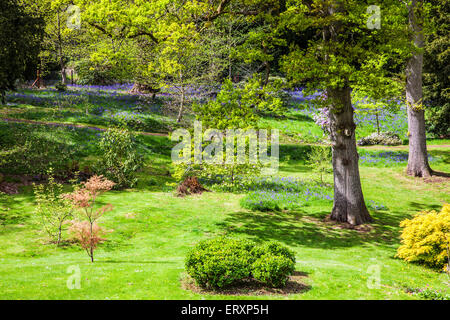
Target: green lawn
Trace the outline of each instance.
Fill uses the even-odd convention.
[[[365,198],[375,222],[363,230],[348,230],[323,221],[332,209],[332,201],[311,201],[296,210],[280,212],[252,212],[242,208],[239,203],[246,193],[207,192],[200,196],[176,197],[168,183],[174,182],[170,175],[170,149],[173,144],[166,137],[138,136],[139,149],[145,156],[145,166],[136,189],[108,192],[99,198],[99,204],[112,203],[115,209],[102,218],[103,224],[110,232],[95,254],[95,262],[91,263],[86,253],[74,244],[58,248],[48,242],[48,238],[40,230],[38,222],[33,213],[35,204],[30,186],[24,187],[18,195],[10,196],[0,204],[0,211],[6,218],[4,225],[0,225],[0,299],[271,299],[413,299],[418,297],[406,293],[406,288],[422,288],[429,286],[438,290],[448,290],[448,277],[443,273],[394,258],[399,244],[399,222],[422,210],[439,210],[444,202],[450,202],[450,184],[448,179],[437,177],[430,181],[405,176],[407,146],[389,147],[378,146],[359,148],[362,185]],[[184,259],[189,249],[202,239],[223,234],[250,238],[257,241],[276,240],[290,247],[296,254],[296,271],[304,273],[303,281],[307,289],[302,293],[285,296],[240,296],[202,295],[182,289],[181,280],[184,276]],[[322,138],[322,131],[309,117],[293,112],[286,119],[266,118],[261,120],[262,127],[277,128],[282,132],[282,144],[280,148],[280,177],[296,177],[308,181],[318,178],[306,163],[311,144],[317,144]],[[12,133],[16,130],[28,134],[37,134],[46,139],[55,139],[69,146],[79,146],[74,157],[84,163],[90,164],[98,156],[95,142],[100,133],[89,129],[54,129],[42,126],[8,124],[0,121],[0,138],[13,143]],[[13,115],[17,118],[69,122],[81,122],[70,118],[59,119],[52,117],[54,107],[21,105],[2,110],[2,117]],[[443,172],[450,172],[450,140],[429,140],[432,169]],[[81,289],[68,289],[67,282],[78,267],[81,274]],[[381,288],[369,288],[373,270],[380,270]],[[92,116],[86,116],[83,123],[102,126]],[[143,117],[158,117],[149,112],[143,112]],[[332,175],[328,174],[324,180],[332,184]],[[124,106],[112,103],[117,110],[123,110]],[[73,110],[79,117],[82,111]]]
[[[405,287],[417,288],[429,285],[437,289],[445,289],[446,275],[423,267],[406,263],[393,257],[398,246],[399,222],[422,209],[439,209],[445,201],[449,201],[449,184],[425,183],[419,179],[404,177],[402,167],[383,168],[362,166],[361,171],[363,188],[366,199],[381,203],[388,209],[380,211],[370,210],[376,220],[370,232],[338,229],[321,221],[331,210],[331,206],[322,202],[312,203],[298,211],[278,213],[253,213],[240,208],[239,200],[243,195],[224,193],[206,193],[200,196],[177,198],[170,192],[160,192],[164,179],[152,187],[109,193],[101,197],[101,203],[112,203],[116,209],[104,217],[104,226],[111,230],[107,241],[96,251],[96,261],[91,264],[85,252],[75,246],[57,248],[46,243],[45,235],[40,233],[33,215],[33,200],[28,188],[23,194],[14,196],[8,204],[10,217],[17,217],[0,229],[0,299],[161,299],[268,298],[268,296],[247,297],[199,295],[183,290],[179,284],[184,271],[184,258],[188,250],[199,240],[221,234],[236,235],[261,240],[277,240],[287,245],[295,251],[297,260],[296,270],[306,273],[305,283],[310,288],[304,293],[286,296],[273,296],[269,298],[310,299],[408,299],[414,297],[405,293]],[[67,271],[70,266],[79,266],[81,273],[81,289],[68,289],[66,283],[70,275]],[[370,266],[379,266],[381,274],[381,288],[369,289],[367,284]],[[282,164],[280,175],[311,177],[309,170],[300,170],[295,173],[286,170],[292,165],[300,165],[292,162]],[[449,171],[449,163],[441,162],[437,168]]]

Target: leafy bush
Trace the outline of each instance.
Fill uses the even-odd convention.
[[[232,284],[238,281],[249,277],[251,272],[250,267],[251,257],[248,253],[253,249],[254,244],[248,241],[242,240],[222,238],[207,240],[201,242],[188,254],[186,262],[186,269],[189,275],[201,286],[208,286],[216,288],[221,288]]]
[[[270,286],[281,286],[285,284],[289,275],[294,271],[295,263],[295,256],[290,250],[276,243],[271,243],[264,245],[260,245],[248,240],[221,237],[213,239],[201,241],[197,246],[190,251],[186,260],[186,269],[188,273],[199,285],[204,287],[221,288],[234,284],[246,279],[254,279]]]
[[[323,175],[331,171],[332,160],[331,149],[328,147],[316,146],[312,148],[312,149],[308,159],[308,163],[312,168],[313,171],[318,173],[320,177],[320,182],[323,183]]]
[[[450,300],[450,294],[430,288],[426,287],[428,288],[408,289],[407,288],[407,292],[411,293],[425,300]]]
[[[52,170],[49,170],[49,177],[47,185],[41,184],[37,185],[33,184],[34,193],[37,205],[35,211],[39,218],[43,228],[52,239],[59,245],[62,239],[62,235],[63,227],[67,219],[71,217],[74,210],[70,200],[64,197],[62,184],[56,182],[52,174]]]
[[[445,204],[439,213],[433,210],[429,212],[425,211],[420,213],[412,219],[403,220],[400,225],[403,229],[401,237],[402,241],[402,245],[398,248],[397,257],[401,258],[409,262],[415,262],[422,263],[430,267],[443,268],[446,263],[450,263],[448,254],[450,238],[450,204]]]
[[[45,127],[37,128],[30,125],[18,124],[7,124],[0,132],[0,155],[2,159],[0,162],[0,171],[9,173],[22,174],[41,174],[46,172],[51,166],[58,173],[66,169],[67,165],[72,159],[76,158],[77,148],[67,135],[67,131],[63,128],[55,128]]]
[[[274,93],[279,91],[281,87],[280,83],[276,83],[263,86],[260,79],[256,77],[250,79],[243,88],[236,86],[228,79],[223,83],[222,87],[215,100],[211,100],[206,104],[194,104],[193,109],[199,121],[200,119],[206,128],[213,128],[221,130],[226,129],[235,129],[239,128],[244,129],[257,126],[257,122],[260,114],[269,114],[282,115],[286,110],[286,105],[285,101]]]
[[[120,74],[115,70],[113,65],[108,63],[96,63],[86,59],[80,61],[75,65],[75,69],[78,77],[77,84],[82,85],[108,85],[116,83],[118,81],[122,80]]]
[[[252,274],[255,279],[274,287],[281,287],[285,285],[288,277],[286,277],[294,272],[295,265],[290,259],[283,256],[279,256],[271,254],[267,254],[262,256],[255,261],[252,266]]]
[[[397,134],[390,132],[383,132],[379,133],[379,134],[375,132],[368,136],[360,139],[357,143],[359,146],[376,145],[387,145],[391,146],[400,145],[402,144],[402,141]]]
[[[64,92],[67,91],[67,85],[65,83],[59,82],[55,84],[55,88],[60,92]]]
[[[99,145],[101,153],[101,159],[98,165],[100,172],[108,178],[116,183],[116,186],[120,188],[134,186],[137,181],[136,172],[141,167],[141,158],[137,151],[137,144],[134,135],[129,131],[125,129],[109,128],[103,135]]]
[[[272,255],[278,256],[282,256],[290,260],[294,263],[295,263],[295,253],[285,246],[281,245],[281,244],[274,241],[269,241],[271,242],[266,243],[262,246],[263,250],[261,251],[264,255],[264,253],[269,253]]]
[[[81,187],[76,187],[72,193],[65,195],[65,198],[72,202],[73,206],[79,210],[79,215],[77,220],[73,220],[71,223],[70,231],[79,242],[80,246],[85,250],[91,259],[91,262],[94,262],[94,252],[100,242],[105,239],[100,238],[100,235],[106,231],[97,224],[97,220],[103,216],[107,212],[112,210],[112,206],[107,204],[97,209],[94,209],[96,201],[101,194],[112,189],[114,187],[115,183],[101,176],[95,175],[81,185]]]
[[[436,106],[428,108],[425,113],[426,117],[426,126],[427,132],[434,134],[437,137],[450,137],[450,103],[446,102],[443,106],[441,105]]]

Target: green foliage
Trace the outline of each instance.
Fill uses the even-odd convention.
[[[7,130],[0,131],[0,152],[5,156],[0,162],[0,168],[3,172],[21,174],[44,174],[51,166],[58,173],[64,171],[67,167],[68,163],[73,159],[77,153],[77,149],[73,147],[73,144],[64,133],[64,129],[60,128],[54,128],[47,130],[39,130],[34,127],[28,127],[26,131],[24,126],[12,126]]]
[[[269,255],[280,256],[285,258],[293,262],[294,264],[296,260],[294,252],[287,247],[282,245],[279,243],[275,241],[271,241],[263,244],[262,246],[256,247],[254,249],[253,255],[258,258],[259,258],[264,255]]]
[[[84,59],[86,60],[81,60],[76,63],[75,68],[78,77],[77,84],[84,85],[107,85],[116,83],[124,81],[123,70],[114,66],[106,61],[100,61],[98,62]]]
[[[63,185],[55,181],[53,174],[52,169],[49,169],[48,174],[48,185],[40,184],[33,184],[34,193],[37,206],[36,207],[35,212],[38,217],[42,227],[56,244],[59,245],[62,239],[62,234],[64,225],[67,220],[72,217],[72,214],[74,209],[72,203],[63,194]]]
[[[59,83],[55,84],[55,87],[59,92],[63,92],[67,91],[67,85],[61,82],[57,82]]]
[[[402,141],[397,134],[390,132],[383,132],[379,133],[375,132],[370,135],[366,137],[361,138],[357,143],[359,146],[380,145],[394,146],[403,144],[402,143]]]
[[[417,296],[421,299],[428,300],[450,300],[450,294],[446,293],[441,290],[437,290],[427,287],[425,288],[421,288],[407,289],[407,292],[412,293],[412,294]]]
[[[205,286],[215,288],[222,288],[252,277],[257,280],[269,286],[283,286],[286,282],[289,275],[294,271],[295,263],[295,256],[289,249],[279,244],[273,242],[259,246],[254,242],[246,240],[221,237],[202,241],[193,248],[189,253],[186,259],[186,270],[191,277],[201,286]]]
[[[426,122],[427,132],[431,133],[438,137],[450,137],[450,103],[445,103],[438,106],[427,109],[425,113],[426,117]]]
[[[280,256],[269,254],[260,257],[253,263],[252,268],[252,274],[255,279],[270,286],[277,287],[281,287],[285,285],[288,278],[287,275],[292,274],[295,268],[295,264],[289,259],[283,256]]]
[[[186,272],[201,286],[209,286],[215,288],[222,288],[230,285],[249,277],[251,272],[250,266],[252,261],[249,252],[254,248],[255,244],[251,242],[244,240],[220,238],[201,241],[195,248],[191,250],[186,259]]]
[[[450,46],[450,17],[448,13],[450,12],[450,1],[431,0],[430,2],[431,8],[428,16],[431,30],[426,35],[424,55],[424,77],[423,81],[424,97],[425,104],[427,108],[425,113],[426,119],[427,132],[431,133],[437,136],[450,136],[450,80],[448,76],[450,72],[450,52],[448,49]]]
[[[202,121],[203,126],[220,130],[231,129],[244,129],[257,127],[257,122],[261,113],[267,113],[280,115],[284,113],[286,106],[282,98],[276,96],[273,93],[280,91],[281,81],[263,87],[259,78],[253,77],[241,88],[233,84],[229,79],[225,80],[220,91],[215,100],[210,100],[206,105],[194,104],[193,108],[198,120]]]
[[[323,183],[323,175],[331,171],[331,162],[332,158],[331,153],[331,149],[328,147],[317,146],[312,148],[308,159],[308,163],[312,168],[312,170],[320,175],[320,182]]]
[[[412,219],[403,220],[400,225],[403,229],[402,236],[402,245],[398,248],[397,257],[401,258],[409,262],[415,262],[422,263],[430,267],[441,268],[450,266],[450,253],[449,249],[450,243],[450,204],[445,204],[439,213],[435,211],[425,211],[420,213]]]
[[[322,36],[313,38],[302,48],[298,43],[292,44],[289,52],[281,61],[281,66],[293,84],[306,83],[309,91],[320,90],[331,92],[335,89],[351,88],[360,90],[370,98],[376,99],[381,95],[385,98],[398,94],[399,82],[396,67],[401,65],[408,53],[408,39],[405,33],[405,22],[406,6],[402,3],[391,0],[383,2],[383,10],[390,13],[381,15],[381,29],[369,29],[366,24],[371,15],[367,13],[368,3],[354,0],[333,4],[327,1],[315,0],[308,6],[302,1],[294,1],[288,2],[286,10],[281,14],[281,22],[279,26],[290,30],[299,37],[308,37],[312,31]],[[334,111],[338,111],[342,105],[328,96]]]
[[[115,182],[118,188],[131,187],[135,185],[137,181],[136,174],[137,170],[141,167],[142,160],[137,149],[137,144],[134,135],[126,129],[114,128],[109,128],[103,135],[99,143],[101,158],[98,165],[99,171],[111,180]]]
[[[23,79],[26,69],[26,64],[36,60],[39,48],[39,42],[42,37],[42,32],[43,22],[40,18],[26,12],[26,7],[20,5],[18,1],[10,0],[2,0],[0,3],[0,49],[0,79],[0,104],[4,103],[4,97],[5,91],[15,89],[16,84],[16,80]]]
[[[0,225],[6,225],[11,217],[10,216],[10,209],[8,206],[8,195],[3,192],[0,191]],[[0,180],[1,183],[1,178]],[[1,173],[0,176],[1,177]]]

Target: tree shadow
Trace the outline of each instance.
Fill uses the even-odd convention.
[[[225,220],[217,224],[224,232],[239,235],[245,235],[257,241],[267,241],[274,240],[282,242],[288,245],[296,246],[300,245],[313,248],[332,249],[359,246],[369,243],[387,246],[399,244],[400,222],[407,218],[404,211],[384,210],[369,210],[374,221],[370,224],[354,227],[347,224],[337,223],[326,218],[330,215],[330,211],[322,211],[311,214],[302,210],[288,212],[257,212],[241,211],[229,213]],[[411,202],[407,205],[416,211],[429,210],[440,210],[440,206]]]
[[[446,178],[450,178],[450,173],[441,172],[433,170],[432,175],[433,176]]]
[[[24,203],[30,202],[31,195],[24,197],[18,197],[11,195],[0,195],[0,226],[15,225],[23,223],[31,217],[31,213],[23,211]]]
[[[224,221],[217,224],[227,233],[242,234],[249,236],[255,240],[266,241],[274,240],[283,242],[288,245],[303,245],[307,247],[329,249],[356,246],[372,240],[368,234],[361,234],[356,231],[330,227],[319,218],[312,217],[304,212],[300,211],[286,213],[284,212],[275,213],[251,212],[240,211],[238,212],[230,213]],[[323,218],[330,213],[326,211],[314,214]]]
[[[434,204],[436,205],[428,204],[424,204],[412,201],[411,200],[408,204],[409,207],[413,208],[417,211],[433,210],[437,210],[438,212],[441,208],[441,206]]]
[[[119,263],[138,264],[175,264],[178,262],[172,261],[163,261],[165,260],[159,261],[151,261],[133,260],[101,260],[103,261],[99,261],[96,263],[101,263],[112,264]]]

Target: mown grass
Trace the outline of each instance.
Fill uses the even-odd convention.
[[[425,181],[419,178],[407,177],[404,173],[406,161],[385,161],[384,152],[405,152],[404,145],[400,150],[384,147],[359,149],[361,154],[384,162],[363,162],[360,167],[363,192],[374,220],[370,227],[360,230],[345,229],[324,220],[332,208],[332,201],[312,200],[295,209],[273,212],[252,212],[239,206],[244,193],[206,192],[200,196],[176,197],[166,183],[171,182],[170,149],[172,144],[167,137],[138,136],[139,149],[145,156],[145,167],[139,174],[139,182],[135,189],[108,192],[99,198],[99,204],[112,203],[115,209],[102,218],[104,227],[111,231],[95,254],[95,262],[91,263],[86,253],[74,244],[66,243],[60,248],[55,247],[41,231],[34,213],[34,200],[30,186],[24,187],[20,194],[1,198],[0,211],[5,218],[0,226],[0,299],[284,299],[413,299],[418,297],[406,293],[406,288],[421,288],[428,285],[436,289],[447,290],[448,277],[443,273],[394,258],[399,244],[399,222],[421,210],[440,209],[444,202],[449,202],[450,186],[448,180]],[[305,282],[309,289],[303,293],[286,296],[232,296],[199,294],[182,289],[180,282],[184,272],[184,259],[189,249],[202,239],[223,234],[249,238],[257,241],[276,240],[290,247],[296,254],[296,270],[306,273]],[[319,179],[306,163],[311,147],[292,140],[281,144],[279,177],[293,177],[306,180]],[[268,119],[262,120],[265,125],[308,135],[310,129],[302,123],[312,123],[311,119],[298,117],[292,120]],[[433,169],[443,172],[450,172],[450,148],[445,146],[430,149]],[[79,144],[86,143],[96,132],[83,129],[81,133],[67,131],[70,139]],[[67,271],[74,266],[81,271],[81,289],[68,289],[67,282],[73,274]],[[370,288],[374,269],[380,271],[380,288]],[[97,157],[94,146],[85,149],[91,162]],[[330,173],[324,177],[326,183],[332,183],[332,177]]]
[[[406,299],[414,298],[404,292],[404,287],[422,287],[429,285],[437,289],[445,289],[446,276],[442,273],[395,259],[394,255],[399,244],[399,222],[418,211],[426,209],[439,209],[444,201],[449,201],[448,185],[428,184],[419,179],[404,176],[402,168],[361,167],[361,174],[364,193],[367,201],[373,200],[384,205],[386,210],[370,210],[375,219],[372,230],[366,232],[334,228],[321,220],[331,211],[331,203],[322,201],[312,202],[296,211],[284,212],[251,212],[241,208],[239,202],[243,195],[223,193],[206,193],[200,196],[177,198],[170,192],[157,191],[167,179],[163,176],[153,188],[110,192],[101,197],[99,204],[112,203],[116,209],[104,217],[104,226],[113,231],[107,236],[108,240],[97,250],[95,263],[90,263],[86,253],[73,244],[60,248],[47,243],[47,238],[41,233],[33,213],[33,198],[28,187],[22,194],[11,197],[7,205],[13,219],[0,228],[0,298],[7,299],[155,299],[268,298],[256,297],[202,296],[181,289],[179,279],[184,270],[184,258],[188,250],[198,241],[204,238],[224,234],[247,237],[258,241],[277,240],[287,245],[296,252],[297,261],[296,270],[307,273],[307,284],[312,287],[308,292],[287,297],[293,299]],[[70,275],[67,271],[70,266],[78,266],[81,271],[81,289],[68,290],[66,283]],[[380,267],[382,286],[378,289],[368,289],[367,283],[371,266]],[[280,171],[281,175],[297,176],[306,179],[311,177],[311,171],[296,172]],[[280,295],[269,298],[286,298]],[[448,165],[440,168],[448,170]]]

